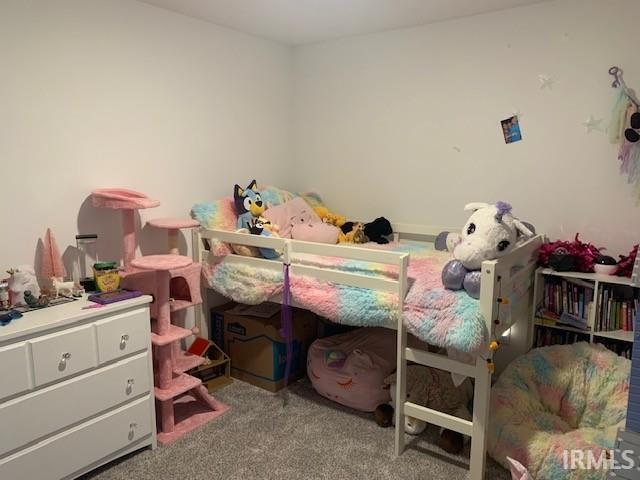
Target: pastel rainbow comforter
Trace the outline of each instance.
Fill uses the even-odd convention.
[[[445,348],[453,348],[464,353],[476,353],[482,348],[487,335],[485,322],[480,314],[478,300],[472,298],[463,291],[457,292],[444,289],[441,280],[442,267],[450,258],[450,254],[429,249],[414,243],[394,243],[384,246],[371,243],[363,247],[410,253],[408,273],[409,288],[405,300],[403,316],[409,332],[430,344]],[[397,320],[397,300],[393,294],[320,281],[309,277],[290,275],[291,299],[304,308],[337,323],[359,326],[375,326],[394,327]],[[283,284],[283,273],[225,261],[225,257],[213,257],[213,263],[204,263],[203,272],[211,288],[237,302],[248,304],[259,304],[282,292]],[[306,264],[368,275],[377,274],[397,279],[397,269],[393,266],[330,257],[306,256],[297,258]]]
[[[464,291],[456,292],[444,289],[441,280],[442,267],[450,258],[450,253],[435,251],[417,243],[399,243],[384,245],[369,243],[363,247],[410,253],[410,264],[408,270],[409,289],[405,299],[403,319],[410,333],[430,344],[471,354],[478,353],[484,346],[488,333],[479,308],[479,301],[468,296]],[[290,279],[292,300],[301,306],[334,322],[357,326],[372,326],[395,327],[397,320],[397,301],[392,294],[359,288],[322,282],[308,277],[291,275]],[[229,246],[216,240],[211,240],[210,263],[203,264],[203,273],[210,287],[237,302],[247,304],[260,304],[283,291],[283,272],[251,267],[245,264],[228,262],[225,257],[231,253]],[[235,231],[237,218],[231,197],[225,197],[216,201],[197,204],[192,207],[191,214],[204,228]],[[397,269],[391,266],[334,258],[312,256],[304,259],[310,265],[330,267],[365,275],[382,274],[397,279]],[[262,199],[269,205],[280,204],[301,195],[311,206],[322,205],[322,199],[315,193],[297,194],[271,186],[261,187]]]

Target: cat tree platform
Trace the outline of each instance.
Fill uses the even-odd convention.
[[[149,220],[147,223],[151,227],[163,229],[167,230],[168,238],[168,249],[170,254],[179,254],[178,245],[178,238],[179,230],[195,228],[199,226],[199,222],[191,219],[162,218]]]

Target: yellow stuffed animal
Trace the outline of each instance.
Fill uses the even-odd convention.
[[[317,206],[313,209],[323,222],[333,225],[339,228],[346,222],[346,217],[342,215],[336,214],[329,211],[326,207],[322,206]]]

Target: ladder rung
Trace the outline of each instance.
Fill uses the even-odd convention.
[[[468,436],[472,436],[472,428],[473,422],[435,410],[409,402],[405,402],[404,407],[404,414],[444,428],[452,430]]]
[[[423,365],[463,375],[467,377],[475,378],[477,370],[475,365],[471,365],[445,357],[445,356],[417,349],[407,347],[405,350],[405,354],[406,360],[412,361]]]

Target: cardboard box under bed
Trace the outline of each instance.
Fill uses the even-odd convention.
[[[280,306],[273,304],[264,309],[262,316],[253,316],[243,312],[251,307],[231,303],[211,309],[211,339],[231,357],[231,373],[233,377],[273,392],[277,391],[284,387],[284,381],[286,358],[286,341],[280,334]],[[317,337],[317,320],[315,314],[304,310],[293,308],[293,350],[290,382],[303,376],[306,370],[306,357],[309,346]]]

